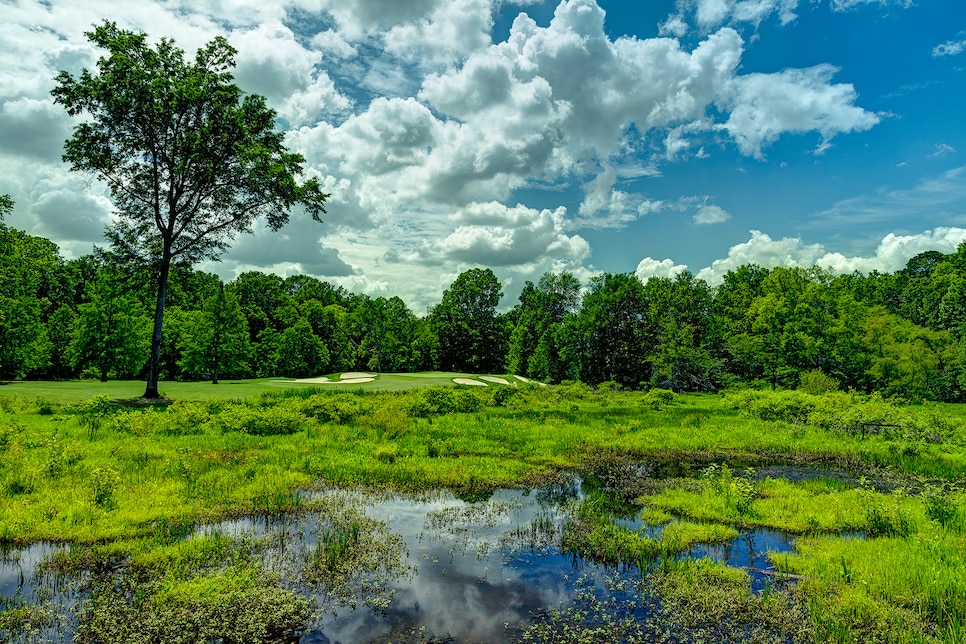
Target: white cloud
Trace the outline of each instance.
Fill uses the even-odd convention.
[[[773,74],[755,73],[736,77],[731,84],[730,92],[719,100],[731,113],[723,126],[735,139],[743,154],[762,158],[762,147],[772,144],[783,133],[818,131],[822,137],[820,152],[836,134],[867,130],[880,122],[880,117],[854,105],[857,94],[851,84],[831,84],[830,80],[838,70],[830,65],[824,64],[805,69],[791,69]]]
[[[64,142],[70,131],[68,118],[61,108],[54,105],[51,101],[23,97],[18,99],[7,101],[0,108],[0,148],[6,152],[53,162],[60,161]]]
[[[594,0],[560,1],[549,24],[519,15],[504,42],[491,41],[495,11],[508,8],[504,0],[288,0],[276,3],[253,0],[172,1],[59,3],[24,0],[5,4],[0,34],[0,161],[7,191],[18,199],[16,220],[59,242],[85,244],[98,237],[111,209],[99,186],[81,186],[59,159],[68,120],[48,95],[56,70],[92,67],[96,54],[81,33],[108,14],[124,28],[145,29],[153,39],[168,35],[189,53],[221,33],[239,49],[237,78],[244,90],[265,94],[279,113],[289,146],[306,156],[306,174],[317,177],[332,195],[322,228],[295,214],[282,233],[240,238],[220,268],[228,272],[250,268],[305,271],[351,287],[397,293],[418,306],[438,298],[437,281],[470,265],[492,265],[518,284],[540,270],[566,270],[589,276],[590,245],[578,231],[625,226],[634,219],[668,209],[692,215],[708,197],[650,199],[640,179],[661,174],[664,165],[702,158],[732,139],[742,154],[760,157],[782,134],[816,131],[824,144],[837,134],[870,128],[879,118],[857,107],[852,85],[831,84],[831,66],[764,74],[741,74],[744,42],[735,27],[776,17],[793,20],[796,0],[681,0],[661,27],[662,38],[610,38],[604,30],[604,12]],[[529,189],[545,190],[541,207],[505,204],[526,201]],[[693,220],[710,223],[728,215],[707,205]],[[700,12],[703,29],[692,33],[687,23]],[[407,260],[404,284],[393,258]],[[686,46],[679,39],[690,32],[698,37]]]
[[[935,145],[935,151],[929,155],[929,158],[937,158],[945,156],[948,154],[954,153],[957,151],[953,147],[947,144],[943,143]]]
[[[765,268],[786,267],[806,267],[817,265],[838,274],[850,273],[857,270],[866,273],[875,270],[882,272],[893,272],[902,268],[913,256],[928,250],[936,250],[946,254],[955,252],[958,244],[966,240],[966,229],[955,227],[942,227],[911,235],[887,234],[880,242],[873,255],[867,257],[857,256],[850,257],[838,252],[829,252],[822,243],[806,244],[799,238],[786,237],[779,240],[757,230],[750,231],[751,237],[749,241],[730,247],[727,257],[716,260],[709,266],[698,271],[697,277],[706,280],[710,285],[720,283],[725,273],[745,264],[757,264]]]
[[[614,204],[619,198],[613,189],[617,179],[616,172],[613,167],[607,166],[592,181],[584,185],[585,197],[579,208],[579,214],[584,217],[591,217],[603,210],[611,210]]]
[[[449,260],[461,263],[497,267],[538,264],[549,259],[558,259],[577,263],[590,255],[589,244],[579,236],[564,233],[566,210],[562,208],[537,210],[520,205],[510,208],[496,202],[472,204],[458,212],[454,218],[460,225],[445,238],[423,243],[417,250],[415,256],[422,260]]]
[[[428,16],[438,7],[444,4],[447,0],[408,0],[404,3],[397,0],[355,0],[349,3],[342,0],[321,0],[321,8],[329,11],[338,24],[338,31],[349,40],[358,40],[369,34],[382,31],[397,25],[412,22]]]
[[[650,257],[646,257],[640,261],[634,273],[640,281],[645,282],[651,277],[672,278],[683,271],[687,270],[687,265],[679,264],[675,264],[672,259],[656,260]]]
[[[701,225],[722,223],[730,219],[731,215],[721,207],[716,205],[703,205],[693,217],[694,222]]]
[[[715,260],[710,266],[700,270],[696,276],[712,284],[719,283],[726,272],[745,264],[757,264],[767,268],[805,266],[810,266],[823,254],[824,248],[821,244],[805,245],[800,238],[784,238],[776,241],[768,235],[757,230],[752,230],[750,241],[730,247],[727,257]]]
[[[892,5],[907,8],[913,5],[913,0],[829,0],[833,10],[842,11],[869,4],[874,4],[884,6]]]
[[[950,40],[944,43],[937,45],[932,51],[933,57],[952,56],[957,55],[966,50],[966,39],[962,39],[960,40]]]
[[[441,65],[457,62],[471,53],[490,44],[491,38],[493,4],[491,0],[452,0],[438,5],[428,16],[412,22],[394,26],[384,35],[387,50],[406,60],[423,64],[430,62]]]

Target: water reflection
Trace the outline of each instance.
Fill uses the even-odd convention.
[[[295,516],[239,519],[198,527],[189,539],[215,534],[261,540],[264,563],[289,588],[316,598],[324,612],[300,641],[305,644],[381,641],[436,641],[489,642],[514,641],[534,620],[535,615],[572,604],[580,587],[606,598],[614,595],[614,574],[630,581],[638,576],[635,570],[616,571],[559,551],[560,536],[566,518],[580,499],[580,482],[570,481],[540,490],[497,490],[484,500],[468,501],[446,491],[417,497],[338,489],[321,492],[311,500],[328,509]],[[406,572],[386,580],[379,590],[392,600],[384,603],[332,601],[305,572],[324,532],[332,527],[334,513],[360,511],[404,542],[401,554]],[[38,564],[59,549],[51,544],[38,544],[25,549],[5,552],[0,560],[0,594],[7,607],[14,599],[33,604],[50,598],[49,579],[38,573]],[[756,590],[764,587],[767,551],[791,551],[791,537],[770,530],[753,530],[726,544],[696,546],[682,556],[703,557],[750,569]],[[648,526],[633,518],[620,519],[624,526],[659,538],[660,527]],[[67,615],[82,597],[66,591],[56,602]],[[70,635],[53,641],[70,641]]]

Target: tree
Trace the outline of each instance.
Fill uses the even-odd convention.
[[[720,361],[714,358],[710,350],[715,319],[712,313],[712,291],[705,281],[695,278],[689,271],[684,271],[671,278],[650,277],[645,285],[645,294],[649,309],[650,323],[655,330],[655,344],[649,357],[652,363],[650,385],[680,391],[696,391],[715,390],[719,385],[721,368]]]
[[[441,302],[430,311],[429,321],[439,340],[439,360],[442,368],[454,371],[495,372],[502,370],[504,357],[502,329],[495,311],[502,294],[501,285],[492,270],[476,268],[461,273],[443,294]]]
[[[50,344],[50,354],[47,375],[57,378],[68,378],[74,375],[74,371],[71,356],[72,331],[77,315],[69,305],[62,305],[54,311],[47,322],[47,334]]]
[[[247,360],[250,350],[247,322],[236,296],[222,287],[212,296],[206,300],[202,311],[196,314],[184,337],[183,354],[181,365],[186,372],[197,374],[210,374],[213,384],[218,384],[219,374],[237,374],[248,370]]]
[[[418,320],[401,298],[395,296],[388,299],[380,297],[365,301],[357,310],[357,323],[364,333],[360,342],[359,353],[361,361],[365,361],[365,368],[379,372],[410,372],[418,370],[420,365],[426,362],[423,352],[424,348],[419,340]]]
[[[3,219],[8,215],[12,213],[14,205],[14,202],[10,196],[11,195],[2,194],[4,195],[0,195],[0,223],[2,223]]]
[[[281,334],[278,345],[278,353],[279,359],[278,368],[281,373],[290,377],[302,377],[315,376],[326,372],[330,359],[329,354],[321,339],[314,335],[310,323],[304,318],[299,318],[293,325],[285,329]]]
[[[56,269],[60,262],[56,245],[45,239],[31,236],[19,230],[0,223],[0,378],[20,378],[30,372],[42,369],[47,366],[50,351],[50,345],[43,322],[44,309],[50,304],[44,295],[45,282]],[[0,215],[12,209],[12,202],[7,198],[0,208]]]
[[[580,379],[591,384],[612,380],[627,386],[636,386],[650,377],[650,365],[647,358],[653,344],[653,329],[650,328],[646,298],[643,285],[634,274],[603,274],[592,280],[575,323],[567,331],[569,338],[563,351],[566,362],[572,362],[574,354],[579,351]]]
[[[140,371],[146,360],[145,356],[150,322],[137,301],[120,290],[117,279],[110,275],[108,270],[102,270],[90,290],[90,301],[80,306],[73,330],[71,349],[74,364],[79,368],[90,366],[97,368],[101,381],[107,381],[109,374],[113,372],[119,377],[133,377]]]
[[[520,303],[514,311],[515,323],[509,337],[507,365],[510,372],[547,380],[556,380],[561,373],[556,342],[556,337],[563,320],[578,308],[580,300],[580,283],[572,274],[565,272],[558,274],[548,272],[543,275],[536,286],[528,281],[520,296]]]
[[[238,232],[250,231],[253,222],[264,214],[272,231],[287,223],[289,210],[300,203],[315,220],[320,220],[326,197],[315,178],[298,183],[304,157],[288,152],[274,126],[275,113],[261,95],[245,94],[233,81],[236,51],[220,36],[198,50],[193,61],[186,61],[184,53],[165,37],[155,47],[148,46],[146,33],[121,30],[115,23],[106,21],[85,34],[92,43],[110,53],[98,60],[96,73],[84,69],[77,78],[64,70],[58,74],[52,96],[72,116],[85,116],[65,144],[64,160],[76,171],[90,173],[106,183],[114,202],[116,220],[105,232],[116,253],[148,263],[154,273],[157,293],[145,398],[157,398],[164,311],[168,277],[173,264],[190,264],[220,256]]]

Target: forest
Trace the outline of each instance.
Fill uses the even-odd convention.
[[[535,283],[528,281],[516,303],[504,302],[501,283],[490,268],[463,271],[422,316],[400,299],[359,295],[308,275],[279,276],[252,270],[225,283],[216,275],[176,264],[171,270],[161,355],[161,379],[178,381],[281,376],[304,377],[349,370],[385,372],[450,371],[517,374],[545,382],[614,383],[624,389],[662,388],[680,392],[718,391],[741,383],[761,388],[811,387],[872,392],[913,400],[966,401],[966,242],[955,253],[923,252],[894,273],[834,275],[820,268],[765,268],[751,263],[730,271],[714,287],[687,272],[643,282],[633,274],[602,274],[583,285],[570,273],[546,273]],[[76,259],[63,259],[55,243],[0,223],[0,379],[143,378],[149,356],[154,281],[146,268],[102,249]]]

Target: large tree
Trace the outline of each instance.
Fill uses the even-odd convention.
[[[220,36],[198,50],[192,61],[166,37],[151,47],[145,33],[120,29],[114,22],[105,22],[86,34],[90,41],[110,54],[99,59],[95,73],[85,69],[76,77],[62,70],[51,93],[70,115],[84,117],[65,144],[64,160],[75,170],[90,173],[107,183],[117,215],[106,234],[116,253],[149,263],[156,278],[157,295],[145,398],[157,398],[164,310],[168,277],[172,264],[190,264],[221,255],[238,232],[250,231],[255,218],[265,215],[272,231],[287,223],[289,210],[300,203],[316,221],[323,215],[326,196],[315,179],[298,182],[305,158],[286,149],[282,134],[275,130],[275,114],[262,96],[244,93],[233,81],[236,51]]]
[[[467,371],[479,373],[502,372],[505,354],[503,334],[496,308],[502,295],[501,285],[495,274],[489,269],[474,268],[461,273],[443,294],[441,302],[431,309],[428,322],[439,338],[439,359],[441,368],[452,371]]]
[[[146,331],[150,326],[150,322],[140,303],[133,297],[122,291],[121,280],[108,269],[103,269],[90,287],[89,301],[81,305],[73,326],[70,352],[78,369],[89,367],[96,368],[101,381],[106,382],[111,372],[121,379],[136,376],[145,363]]]
[[[18,378],[30,373],[43,370],[48,363],[50,346],[44,325],[44,312],[51,302],[47,301],[45,284],[57,271],[60,261],[57,247],[48,240],[30,235],[2,223],[3,216],[12,212],[13,201],[4,194],[0,199],[0,378]]]
[[[246,372],[248,368],[247,360],[250,352],[249,333],[246,319],[235,294],[221,287],[215,294],[206,300],[202,311],[191,314],[193,319],[182,338],[183,354],[181,365],[186,372],[194,374],[209,374],[213,384],[218,384],[219,375],[235,375]]]

